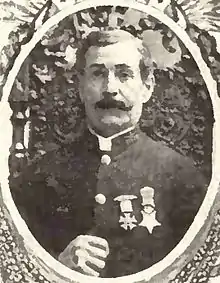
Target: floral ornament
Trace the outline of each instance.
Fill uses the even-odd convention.
[[[220,2],[217,0],[193,0],[195,1],[187,0],[178,0],[176,1],[177,7],[181,9],[182,14],[188,23],[193,24],[199,28],[210,32],[218,32],[220,28]]]
[[[108,26],[120,28],[128,30],[131,26],[137,31],[143,32],[143,26],[149,21],[141,11],[132,11],[126,8],[123,16],[120,9],[118,12],[118,7],[107,8],[97,7],[93,13],[88,13],[88,9],[85,10],[72,16],[73,23],[76,27],[78,38],[84,38],[92,31],[99,30],[99,26]],[[199,27],[203,23],[201,28],[212,31],[217,29],[219,21],[218,13],[219,4],[206,0],[204,4],[199,4],[200,1],[190,1],[190,6],[188,1],[174,1],[170,0],[158,1],[151,1],[140,1],[161,10],[176,21],[179,25],[185,29],[188,23],[194,24]],[[145,32],[140,35],[148,46],[157,64],[161,68],[165,68],[172,67],[181,60],[181,49],[177,39],[171,31],[170,34],[166,33],[166,37],[159,31],[154,30],[149,31],[149,26]],[[54,0],[53,4],[58,10],[54,9],[54,13],[65,8],[69,5],[72,5],[72,1],[62,1]],[[165,40],[167,42],[168,46],[164,44],[158,44]],[[205,20],[201,21],[201,16]],[[164,58],[166,59],[164,63]]]
[[[29,282],[50,283],[40,272],[39,268],[35,267],[33,262],[30,256],[26,254],[20,244],[22,242],[17,239],[18,235],[12,232],[15,228],[11,221],[7,212],[6,211],[2,202],[2,195],[0,198],[0,243],[1,246],[0,251],[0,264],[1,268],[0,277],[1,282],[18,282],[22,283],[25,282]]]

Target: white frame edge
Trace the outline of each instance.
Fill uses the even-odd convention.
[[[216,196],[218,192],[218,186],[220,182],[220,143],[216,142],[220,139],[220,99],[217,92],[217,85],[211,74],[210,70],[203,59],[199,47],[192,41],[187,33],[175,22],[161,11],[154,7],[131,0],[119,0],[115,2],[111,0],[87,0],[80,3],[69,5],[45,22],[35,33],[32,39],[26,45],[22,46],[20,54],[16,58],[15,63],[10,72],[3,90],[3,95],[0,104],[1,121],[0,126],[6,130],[0,132],[0,181],[2,189],[3,200],[20,235],[23,237],[27,250],[31,250],[35,256],[39,258],[42,262],[61,276],[67,279],[82,282],[104,282],[112,282],[117,283],[124,282],[131,283],[135,281],[148,280],[162,272],[174,262],[178,257],[182,255],[192,242],[203,226],[213,205]],[[86,276],[72,270],[60,263],[47,252],[43,248],[32,235],[23,219],[22,219],[12,198],[8,182],[9,171],[8,164],[9,151],[12,141],[12,126],[10,120],[12,111],[8,103],[8,99],[15,79],[21,67],[22,63],[47,31],[66,17],[81,10],[96,6],[102,6],[104,5],[123,6],[139,10],[152,16],[166,25],[171,29],[184,44],[191,54],[195,61],[207,86],[212,101],[215,121],[213,129],[213,175],[205,198],[196,216],[194,221],[187,232],[177,246],[163,259],[146,270],[127,276],[115,278],[95,278]]]

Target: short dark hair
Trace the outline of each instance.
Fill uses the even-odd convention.
[[[153,63],[151,57],[150,51],[149,50],[142,40],[135,37],[130,33],[126,31],[118,29],[108,29],[101,31],[94,31],[90,33],[87,37],[79,42],[78,48],[76,52],[76,62],[75,66],[77,71],[81,74],[85,73],[84,72],[85,64],[85,55],[89,48],[93,46],[102,47],[117,43],[123,41],[133,40],[137,41],[137,49],[142,56],[139,64],[141,77],[143,81],[146,81],[150,73],[153,72]]]

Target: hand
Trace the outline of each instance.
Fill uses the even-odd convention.
[[[108,242],[104,239],[96,236],[80,235],[70,242],[70,243],[63,252],[59,255],[58,260],[70,268],[83,273],[87,275],[99,277],[101,271],[105,266],[105,260],[109,253],[109,249]]]

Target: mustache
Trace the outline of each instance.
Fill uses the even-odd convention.
[[[133,106],[126,106],[126,105],[123,101],[119,101],[112,99],[103,99],[99,101],[95,104],[95,108],[106,109],[118,109],[124,111],[129,111],[131,110]]]

